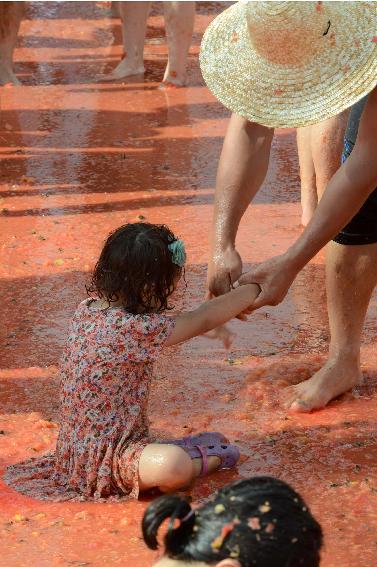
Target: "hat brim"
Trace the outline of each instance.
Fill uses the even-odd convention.
[[[211,91],[222,104],[233,112],[253,121],[269,127],[299,127],[319,122],[342,112],[371,91],[377,84],[376,2],[326,2],[328,10],[332,10],[332,18],[336,32],[336,42],[329,50],[324,41],[324,49],[303,66],[291,66],[272,63],[259,55],[250,42],[246,16],[247,2],[238,2],[216,17],[207,29],[203,37],[200,54],[200,64],[204,80]]]

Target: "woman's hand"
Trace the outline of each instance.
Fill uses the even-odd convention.
[[[239,254],[235,248],[229,248],[223,251],[214,253],[208,267],[208,292],[206,296],[206,300],[209,300],[213,298],[227,293],[232,289],[234,284],[242,274],[242,260]],[[247,320],[246,315],[252,312],[247,310],[247,312],[239,314],[237,318],[244,321]]]
[[[235,248],[229,248],[223,251],[218,251],[214,252],[208,268],[208,275],[207,279],[209,292],[212,297],[216,297],[229,292],[233,285],[242,274],[242,260]]]
[[[239,285],[256,283],[261,287],[261,292],[252,305],[253,309],[257,309],[263,306],[268,305],[276,306],[284,299],[299,270],[293,264],[285,253],[284,255],[274,257],[262,263],[251,271],[247,272],[240,277],[238,281]]]

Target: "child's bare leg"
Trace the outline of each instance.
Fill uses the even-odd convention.
[[[21,84],[13,72],[13,53],[16,45],[19,28],[24,12],[24,2],[3,1],[5,2],[0,2],[0,85],[12,83],[19,86]]]
[[[158,488],[164,492],[169,492],[189,486],[196,477],[199,476],[201,469],[201,459],[192,459],[183,448],[175,445],[161,444],[151,444],[146,446],[141,455],[139,463],[139,481],[140,491],[144,491],[153,488]],[[220,466],[220,458],[211,456],[208,458],[209,472],[213,472]]]
[[[297,128],[297,142],[301,183],[301,202],[302,212],[301,223],[304,227],[309,223],[314,213],[318,203],[318,199],[316,183],[316,178],[313,160],[311,144],[312,126]]]
[[[122,22],[122,30],[124,50],[124,54],[122,60],[112,72],[104,78],[108,80],[116,80],[130,76],[144,73],[144,61],[143,56],[146,31],[147,18],[149,13],[151,1],[126,1],[116,3]]]
[[[168,63],[164,75],[163,82],[181,86],[185,84],[186,78],[187,57],[191,42],[194,25],[195,9],[195,2],[189,1],[165,1],[164,6],[165,23],[168,48]]]

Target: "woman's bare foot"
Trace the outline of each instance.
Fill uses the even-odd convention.
[[[308,412],[325,407],[330,401],[358,385],[362,382],[362,375],[358,361],[339,358],[333,359],[329,359],[325,365],[315,374],[309,379],[299,384],[287,388],[283,402],[284,407],[294,412]]]
[[[105,75],[101,75],[99,78],[103,81],[112,81],[126,78],[127,77],[137,75],[143,75],[145,71],[144,64],[137,62],[131,60],[125,55],[120,62],[111,73]]]

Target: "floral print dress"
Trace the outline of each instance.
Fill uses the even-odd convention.
[[[26,495],[45,500],[99,500],[110,497],[138,497],[138,462],[144,447],[153,441],[149,438],[147,414],[148,395],[153,371],[153,364],[174,327],[174,319],[161,314],[133,315],[118,307],[102,310],[94,306],[92,300],[88,299],[80,304],[74,315],[61,366],[61,425],[55,453],[36,458],[8,467],[5,478],[7,484]]]

